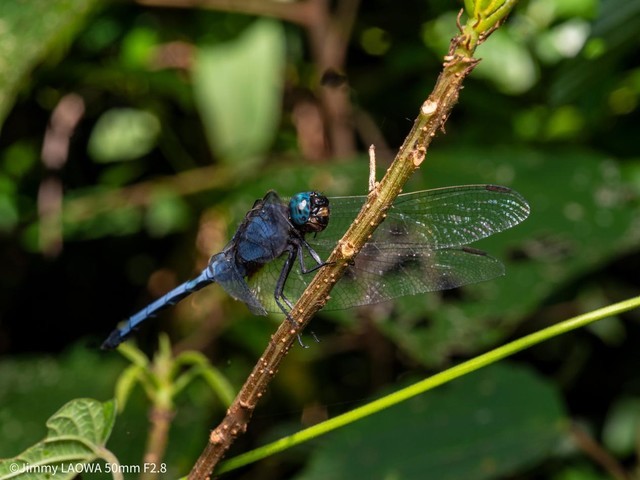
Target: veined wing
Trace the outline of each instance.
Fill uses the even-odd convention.
[[[331,310],[345,309],[355,306],[373,304],[403,296],[449,289],[491,279],[504,274],[504,268],[501,262],[479,250],[464,247],[435,250],[423,245],[394,245],[367,243],[356,259],[354,265],[350,266],[345,274],[331,292],[331,297],[324,309]],[[282,258],[268,264],[249,280],[249,284],[268,312],[281,313],[273,298],[275,283],[282,267]],[[296,264],[285,285],[285,295],[295,303],[314,276],[314,273],[302,274]]]
[[[518,193],[505,187],[489,185],[473,185],[429,190],[399,195],[382,223],[332,292],[326,309],[340,309],[375,303],[402,296],[453,288],[494,278],[504,273],[504,267],[499,261],[475,249],[463,246],[509,228],[523,221],[529,214],[529,205]],[[357,215],[366,200],[366,196],[330,197],[331,215],[328,228],[316,237],[309,235],[307,239],[322,259],[326,259]],[[278,259],[266,265],[248,280],[250,285],[268,312],[280,312],[272,296],[282,267],[283,259]],[[296,263],[286,283],[284,293],[294,303],[315,275],[302,273]],[[307,268],[315,264],[310,256],[304,251]]]
[[[509,188],[491,185],[470,185],[435,189],[399,195],[389,211],[386,218],[373,235],[371,242],[405,243],[426,245],[433,249],[438,249],[463,246],[514,226],[526,219],[530,211],[529,206],[522,196]],[[366,196],[330,197],[331,216],[327,229],[319,234],[316,239],[308,238],[312,245],[335,245],[353,221],[366,200]]]

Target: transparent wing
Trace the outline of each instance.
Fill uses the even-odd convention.
[[[476,185],[436,189],[400,195],[387,213],[387,218],[379,227],[339,283],[332,291],[332,297],[325,308],[339,309],[379,302],[401,296],[447,289],[495,278],[505,272],[499,261],[477,250],[463,246],[509,228],[523,221],[529,214],[529,205],[518,193],[505,187],[489,185]],[[308,236],[308,241],[321,258],[326,259],[357,215],[366,200],[366,196],[330,197],[331,217],[327,229],[316,236]],[[268,311],[280,312],[273,298],[276,282],[283,265],[282,258],[269,263],[248,281],[252,289]],[[302,273],[296,263],[285,285],[285,295],[293,302],[298,299],[314,275]],[[315,265],[310,256],[305,252],[306,267]]]
[[[324,310],[339,310],[361,305],[373,304],[403,296],[450,289],[495,278],[504,274],[504,268],[501,262],[481,251],[466,247],[435,250],[419,245],[393,245],[368,243],[356,258],[355,264],[349,267],[346,273],[331,292],[331,297]],[[281,258],[265,266],[249,283],[267,311],[281,313],[273,298],[275,284],[283,263]],[[314,273],[303,274],[296,265],[290,274],[285,286],[285,295],[294,302],[298,299],[313,277]]]
[[[374,234],[372,241],[377,241],[379,237],[387,237],[384,241],[390,241],[389,237],[393,237],[396,243],[418,243],[427,245],[434,249],[460,246],[468,244],[514,226],[526,219],[530,211],[529,206],[522,196],[514,191],[505,187],[490,185],[470,185],[428,190],[400,195],[387,213],[387,217]],[[366,199],[366,196],[330,197],[331,217],[327,229],[318,235],[317,240],[309,239],[310,243],[335,243],[341,238],[360,210]]]
[[[325,308],[330,309],[341,309],[359,305],[372,304],[403,296],[450,289],[495,278],[504,274],[504,268],[501,262],[479,250],[466,247],[435,250],[409,246],[399,249],[385,245],[367,244],[357,258],[354,266],[350,268],[331,293],[331,298]]]
[[[255,291],[238,272],[233,269],[229,269],[229,271],[225,276],[224,280],[218,279],[217,282],[232,298],[245,303],[251,312],[255,315],[266,315],[269,310],[264,308],[259,296],[257,296]]]

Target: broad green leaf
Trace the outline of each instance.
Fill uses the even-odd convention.
[[[52,477],[64,479],[74,478],[84,465],[100,458],[109,458],[110,462],[114,458],[104,447],[113,427],[115,419],[115,403],[111,401],[103,403],[90,399],[75,399],[66,404],[47,421],[48,433],[45,439],[13,458],[0,461],[0,477],[4,479],[16,479],[25,480]]]
[[[279,124],[285,55],[285,40],[282,28],[278,23],[267,20],[258,20],[236,40],[230,43],[201,48],[195,59],[193,82],[196,103],[202,117],[211,149],[226,162],[249,161],[254,157],[263,153],[269,148]]]
[[[564,408],[558,395],[552,386],[528,369],[503,363],[477,372],[455,381],[448,385],[386,410],[329,435],[313,456],[307,470],[295,478],[299,480],[365,478],[370,480],[431,478],[441,480],[473,480],[499,478],[540,461],[553,451],[564,432],[565,422]]]
[[[99,4],[99,0],[1,0],[0,5],[0,30],[2,37],[0,44],[0,128],[13,104],[17,93],[23,86],[24,79],[35,66],[53,52],[69,44],[91,11]]]
[[[120,356],[106,357],[91,349],[80,346],[56,357],[50,356],[18,356],[3,358],[0,364],[0,457],[13,457],[45,435],[44,425],[49,416],[72,398],[88,398],[106,399],[112,397],[113,385],[120,371],[125,365]]]
[[[578,465],[569,465],[563,468],[560,472],[553,476],[553,480],[611,480],[611,477],[602,471],[597,469],[597,467],[592,464],[587,465],[583,464]]]

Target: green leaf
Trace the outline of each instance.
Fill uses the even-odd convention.
[[[465,9],[468,15],[471,17],[470,22],[478,32],[487,31],[494,26],[508,14],[514,6],[516,2],[515,0],[465,0]]]
[[[490,41],[479,46],[477,52],[478,57],[482,59],[475,70],[478,76],[491,80],[497,88],[504,93],[512,95],[520,94],[527,91],[535,85],[539,77],[539,72],[530,52],[515,35],[508,31],[500,29],[492,34]]]
[[[75,399],[66,404],[47,421],[48,433],[46,438],[16,457],[0,461],[0,477],[4,479],[18,478],[22,480],[52,477],[63,479],[75,478],[80,466],[101,458],[114,458],[104,447],[113,427],[115,419],[115,402],[111,401],[103,403],[90,399]]]
[[[0,192],[0,232],[4,233],[11,232],[17,225],[19,221],[19,214],[16,199],[14,195],[8,195]]]
[[[189,350],[179,354],[175,359],[172,365],[172,374],[175,378],[174,383],[174,395],[177,395],[180,391],[184,389],[197,377],[201,377],[226,407],[232,403],[235,396],[235,391],[228,379],[216,368],[212,365],[207,357],[201,353],[196,351]],[[186,367],[188,367],[184,373],[180,374],[178,373]]]
[[[157,30],[146,27],[135,27],[123,38],[121,56],[123,65],[133,69],[138,68],[147,69],[152,60],[154,54],[155,56],[157,47],[159,42]]]
[[[30,0],[26,2],[17,0],[3,0],[0,4],[0,30],[2,34],[2,42],[0,42],[0,128],[15,100],[16,94],[24,83],[24,77],[41,61],[46,58],[50,61],[52,51],[69,44],[90,13],[100,2],[96,0]]]
[[[397,405],[336,432],[317,451],[305,472],[298,476],[297,480],[366,478],[370,479],[409,478],[460,479],[471,480],[501,477],[539,461],[551,452],[563,433],[565,424],[564,409],[558,394],[551,385],[527,368],[502,363],[461,378],[447,386]]]
[[[279,123],[285,54],[285,39],[281,24],[267,20],[258,20],[234,42],[200,49],[195,59],[193,80],[196,102],[204,123],[211,149],[226,162],[233,163],[241,159],[245,161],[263,153],[270,147]]]
[[[624,397],[617,400],[608,414],[603,429],[603,441],[608,451],[614,452],[619,456],[627,456],[632,454],[637,446],[638,437],[640,430],[640,399],[636,397]]]
[[[115,389],[115,396],[117,400],[119,411],[123,411],[130,396],[131,392],[135,386],[144,370],[140,366],[133,364],[126,368],[119,377]]]
[[[130,108],[113,108],[102,114],[95,125],[89,140],[89,153],[95,161],[104,163],[131,160],[141,157],[149,153],[156,143],[157,138],[160,133],[160,123],[156,116],[149,112]]]

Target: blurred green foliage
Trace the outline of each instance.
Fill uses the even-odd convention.
[[[116,380],[127,364],[115,354],[97,355],[96,348],[115,323],[203,267],[209,255],[221,249],[255,199],[272,187],[285,196],[311,187],[332,195],[365,194],[367,183],[366,146],[376,143],[380,174],[403,140],[438,73],[462,3],[409,1],[400,9],[380,1],[362,2],[349,37],[345,37],[346,63],[327,66],[309,28],[274,10],[270,19],[215,10],[178,9],[84,0],[7,0],[0,3],[0,263],[0,457],[12,457],[46,436],[46,420],[72,398],[91,397],[103,402],[113,397]],[[511,186],[528,198],[533,214],[521,226],[477,244],[506,263],[507,276],[492,282],[350,311],[320,313],[311,327],[322,341],[308,349],[293,349],[235,451],[239,452],[344,410],[370,397],[547,324],[638,293],[640,259],[640,159],[638,138],[640,0],[531,0],[520,4],[505,24],[477,52],[483,60],[468,80],[444,133],[435,139],[425,163],[407,188],[412,190],[467,183],[496,183]],[[636,312],[538,347],[518,357],[519,366],[507,365],[476,374],[309,445],[245,469],[241,478],[311,478],[329,470],[332,478],[353,477],[353,459],[370,456],[357,470],[413,478],[447,458],[433,453],[440,446],[462,454],[433,478],[607,478],[598,462],[578,450],[569,422],[578,420],[621,465],[636,466],[640,396],[638,377],[640,322]],[[178,349],[200,349],[238,389],[281,318],[257,319],[214,287],[203,290],[139,332],[140,347],[152,352],[159,329],[171,333]],[[166,458],[173,476],[186,474],[222,410],[205,385],[193,384],[177,405]],[[304,144],[332,147],[327,98],[335,92],[319,84],[326,66],[342,69],[347,75],[348,126],[358,148],[347,156],[309,155]],[[136,389],[106,446],[125,464],[140,464],[145,447],[148,403]],[[59,135],[53,113],[69,92],[81,96],[85,112],[67,137]],[[54,168],[43,160],[49,152],[61,154],[62,165]],[[55,181],[61,196],[51,196],[47,181]]]
[[[284,79],[283,74],[286,47],[283,29],[278,23],[264,20],[257,22],[244,32],[240,38],[231,43],[201,49],[196,56],[193,80],[194,94],[212,150],[224,162],[232,163],[240,161],[247,167],[251,167],[255,157],[264,153],[271,145],[277,129],[281,112],[281,98]]]
[[[426,472],[434,478],[455,480],[463,478],[501,478],[551,455],[555,444],[560,440],[562,431],[567,427],[561,400],[551,386],[526,369],[512,365],[496,365],[454,383],[448,388],[423,395],[329,435],[321,443],[307,469],[295,478],[308,480],[315,479],[342,479],[358,477],[372,479],[395,478],[419,478]]]
[[[99,0],[30,0],[28,4],[24,2],[11,0],[0,4],[0,26],[3,36],[3,41],[0,49],[0,127],[4,121],[17,96],[21,91],[31,71],[39,62],[46,61],[53,63],[62,58],[65,48],[71,43],[88,16],[100,4]]]

